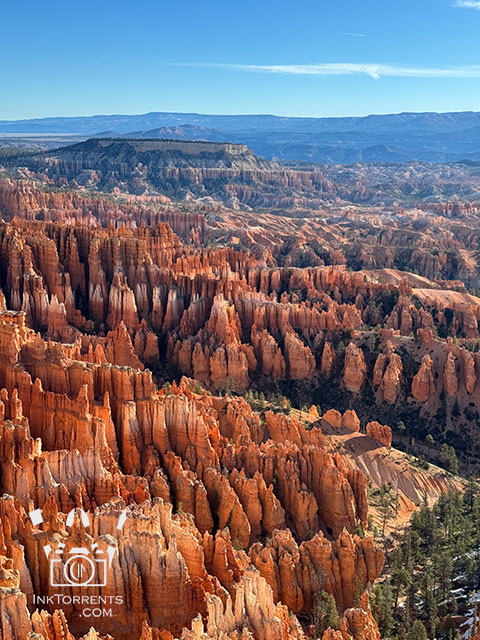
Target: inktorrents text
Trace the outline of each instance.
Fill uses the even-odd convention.
[[[123,605],[123,597],[112,595],[104,596],[72,595],[56,593],[49,595],[41,596],[33,595],[33,604],[36,606],[46,606],[50,605],[61,606],[69,606],[74,605],[79,606],[84,606],[81,615],[83,617],[93,617],[97,618],[104,617],[113,617],[113,613],[111,605]]]

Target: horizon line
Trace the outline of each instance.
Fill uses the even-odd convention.
[[[104,113],[95,113],[87,115],[64,115],[32,116],[13,119],[5,118],[0,119],[0,125],[10,124],[29,121],[36,121],[56,119],[75,119],[84,118],[88,119],[100,117],[110,118],[113,117],[140,117],[155,114],[189,115],[209,117],[262,117],[285,118],[317,119],[354,118],[366,118],[372,116],[391,116],[432,114],[439,115],[462,114],[480,114],[480,110],[470,109],[464,109],[444,111],[432,109],[433,110],[417,110],[377,112],[369,112],[364,114],[342,115],[288,115],[276,113],[261,112],[229,113],[224,112],[212,113],[192,111],[150,111],[131,113],[120,112]],[[11,132],[11,134],[22,135],[20,134],[40,135],[41,132],[37,133],[21,132]],[[10,132],[0,132],[0,136],[10,134]],[[182,123],[186,125],[190,123]]]

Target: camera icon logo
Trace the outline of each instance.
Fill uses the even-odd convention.
[[[50,586],[55,587],[106,587],[108,570],[111,566],[116,551],[115,547],[108,545],[106,550],[100,548],[96,541],[90,548],[84,547],[72,547],[67,550],[65,543],[61,542],[55,550],[47,543],[43,548],[49,563]],[[42,510],[38,509],[29,514],[32,523],[36,526],[43,522]],[[81,508],[80,513],[81,522],[85,528],[90,527],[90,521],[86,512]],[[66,527],[71,529],[73,525],[75,516],[75,508],[67,515]],[[117,530],[121,531],[126,520],[126,508],[121,514],[117,526]]]
[[[64,550],[64,544],[55,551],[52,551],[49,557],[50,571],[50,582],[51,586],[59,587],[74,586],[87,586],[98,587],[105,586],[107,581],[107,569],[110,565],[109,559],[102,550],[92,548],[93,556],[91,551],[85,547],[74,547],[67,553],[67,558],[62,558]]]

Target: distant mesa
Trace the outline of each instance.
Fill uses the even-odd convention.
[[[127,144],[137,152],[159,151],[162,152],[176,152],[190,155],[224,153],[234,155],[253,154],[245,144],[234,144],[226,142],[212,142],[200,140],[186,140],[143,138],[115,138],[105,137],[92,139],[101,147],[108,148],[118,144]],[[81,143],[75,147],[82,148]]]
[[[176,200],[181,200],[185,198],[211,196],[221,203],[237,200],[246,206],[265,208],[282,205],[287,208],[297,204],[311,208],[321,206],[325,197],[333,198],[335,194],[332,184],[326,180],[320,170],[300,170],[283,166],[255,155],[246,145],[227,142],[190,141],[141,138],[115,138],[105,137],[91,139],[75,144],[33,155],[29,154],[16,158],[13,162],[39,174],[46,175],[58,186],[82,186],[101,191],[118,190],[139,195],[163,195]]]

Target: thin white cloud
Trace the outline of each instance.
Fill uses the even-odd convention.
[[[461,8],[464,8],[480,10],[480,1],[478,0],[456,0],[453,6]]]
[[[367,37],[367,34],[362,33],[348,32],[340,32],[341,35],[350,36],[352,37],[363,38]]]
[[[179,66],[191,66],[214,67],[234,70],[278,74],[332,76],[357,75],[366,75],[376,79],[383,77],[437,78],[480,78],[480,65],[468,65],[452,67],[420,67],[400,66],[378,63],[327,63],[309,64],[275,65],[232,64],[216,63],[184,63]]]

